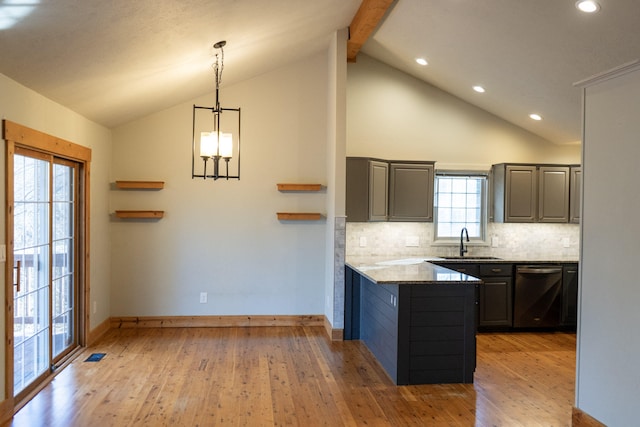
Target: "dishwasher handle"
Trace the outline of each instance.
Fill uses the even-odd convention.
[[[516,272],[522,274],[553,274],[562,272],[562,267],[553,267],[531,266],[518,266]]]

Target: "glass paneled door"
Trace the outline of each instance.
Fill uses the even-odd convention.
[[[77,346],[77,290],[75,269],[76,261],[76,200],[77,164],[50,155],[16,147],[14,158],[14,219],[13,223],[14,253],[14,396],[30,391],[31,386],[47,376],[61,359]]]

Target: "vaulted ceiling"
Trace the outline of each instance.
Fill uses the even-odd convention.
[[[113,0],[107,1],[65,0],[0,0],[0,73],[110,128],[213,90],[213,42],[227,40],[223,86],[252,77],[326,49],[333,31],[350,25],[361,0]],[[586,15],[575,8],[575,0],[396,0],[360,51],[442,89],[512,123],[556,143],[568,143],[580,140],[580,91],[572,83],[638,58],[640,49],[640,33],[637,29],[640,6],[638,0],[600,0],[600,12]],[[414,60],[423,56],[430,65],[418,66]],[[485,94],[473,92],[472,85],[483,85]],[[541,114],[543,121],[531,121],[529,113]]]

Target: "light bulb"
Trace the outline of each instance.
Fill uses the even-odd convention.
[[[226,159],[232,158],[233,148],[233,139],[231,133],[220,133],[220,143],[219,152],[220,156]]]
[[[581,0],[576,3],[576,7],[580,10],[587,13],[592,13],[598,11],[600,7],[598,3],[596,1],[590,0]]]
[[[200,157],[205,158],[211,157],[215,155],[217,151],[217,132],[201,132],[200,145]]]

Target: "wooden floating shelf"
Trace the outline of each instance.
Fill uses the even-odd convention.
[[[277,185],[278,191],[303,191],[316,192],[322,190],[322,184],[306,184],[284,183],[278,183]]]
[[[120,218],[129,219],[161,219],[164,215],[164,211],[140,210],[116,210],[115,213],[116,217]]]
[[[163,181],[116,181],[116,187],[120,189],[161,189],[165,186]]]
[[[299,220],[316,221],[322,219],[322,214],[318,213],[298,213],[282,212],[278,212],[277,215],[278,220]]]

